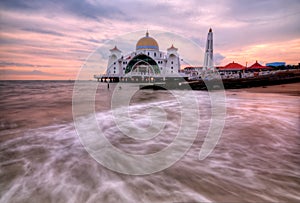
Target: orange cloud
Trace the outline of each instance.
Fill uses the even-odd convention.
[[[223,60],[222,64],[224,65],[233,61],[240,62],[238,63],[245,64],[248,62],[248,64],[254,63],[257,60],[262,63],[274,62],[279,61],[287,62],[289,64],[298,64],[300,61],[300,39],[291,40],[280,42],[267,43],[248,46],[233,50],[226,50],[222,51],[222,54],[226,55],[226,59]]]

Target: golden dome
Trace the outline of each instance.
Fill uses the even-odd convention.
[[[156,50],[160,49],[159,48],[157,41],[154,38],[150,37],[149,36],[148,30],[146,33],[146,36],[140,39],[139,40],[136,45],[136,50],[145,49]]]

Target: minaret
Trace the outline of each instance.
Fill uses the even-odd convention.
[[[204,64],[203,66],[204,70],[212,70],[214,69],[213,54],[213,33],[211,28],[210,27],[209,31],[206,44],[205,55],[204,60]]]
[[[109,75],[110,74],[115,74],[120,73],[118,72],[122,70],[119,70],[120,66],[119,67],[118,59],[122,58],[121,57],[121,52],[122,54],[121,50],[118,49],[116,45],[114,48],[110,49],[110,53],[108,61],[107,69],[106,73]]]

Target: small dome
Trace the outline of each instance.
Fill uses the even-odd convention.
[[[136,50],[146,49],[149,50],[159,50],[159,47],[157,42],[154,38],[150,37],[149,36],[148,30],[146,33],[146,36],[140,39],[139,40],[136,45]]]

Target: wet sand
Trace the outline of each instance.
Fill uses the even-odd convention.
[[[241,92],[260,93],[266,93],[279,94],[283,94],[293,96],[300,96],[300,82],[296,83],[294,83],[278,85],[267,86],[257,87],[248,88],[231,90],[227,90],[225,91],[232,92]]]

